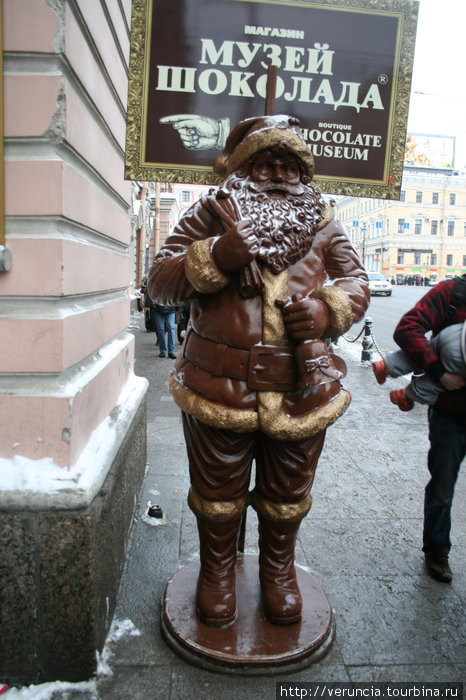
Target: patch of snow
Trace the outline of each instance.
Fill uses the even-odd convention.
[[[66,697],[69,691],[82,693],[87,700],[98,700],[97,679],[76,683],[57,681],[36,685],[24,686],[20,688],[8,688],[2,695],[2,699],[15,700],[55,700],[60,697]],[[127,636],[133,637],[142,635],[130,619],[120,620],[115,619],[112,624],[101,655],[96,651],[97,666],[96,677],[104,677],[114,675],[109,663],[113,655],[108,647],[109,643]]]
[[[149,500],[145,509],[144,514],[141,518],[142,522],[146,523],[148,525],[157,527],[158,526],[164,526],[169,524],[165,517],[159,518],[152,517],[148,515],[149,508],[157,504],[154,504]]]
[[[142,522],[152,527],[164,526],[168,525],[168,521],[164,518],[155,518],[146,514],[141,517]]]
[[[361,360],[362,349],[361,338],[354,342],[349,342],[342,337],[338,339],[338,344],[333,346],[332,352],[335,354],[340,356],[344,359],[350,361],[355,361],[360,362]]]
[[[20,688],[10,688],[2,695],[2,699],[13,700],[50,700],[62,697],[66,697],[67,692],[71,691],[85,693],[86,700],[98,700],[98,695],[96,685],[96,680],[77,683],[64,682],[58,681],[35,685],[24,686]]]
[[[134,637],[142,634],[136,627],[131,620],[127,619],[123,620],[114,619],[110,629],[103,649],[101,654],[96,651],[97,670],[96,673],[97,677],[107,677],[113,675],[113,671],[110,665],[113,654],[110,649],[109,644],[126,636]]]
[[[70,468],[57,466],[50,457],[34,460],[16,454],[12,459],[0,458],[0,507],[26,509],[30,510],[80,508],[85,507],[91,502],[102,485],[138,408],[145,395],[147,384],[147,379],[131,375],[120,395],[116,406],[109,416],[95,429],[75,465]]]
[[[133,637],[137,636],[141,636],[141,632],[134,624],[129,618],[124,620],[114,620],[110,629],[109,633],[107,637],[106,643],[117,640],[125,636],[129,636]]]
[[[98,651],[96,651],[96,676],[99,678],[108,677],[113,675],[113,671],[110,665],[110,662],[113,656],[111,650],[105,645],[100,655]]]

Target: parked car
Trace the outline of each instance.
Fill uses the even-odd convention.
[[[381,295],[392,296],[392,286],[388,280],[380,273],[374,272],[368,272],[369,283],[369,287],[371,295]]]

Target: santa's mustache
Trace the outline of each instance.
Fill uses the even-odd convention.
[[[295,185],[285,182],[275,182],[271,180],[266,180],[259,182],[249,180],[248,184],[249,188],[252,192],[262,193],[276,191],[282,191],[285,193],[290,194],[295,196],[304,194],[305,190],[302,184]]]

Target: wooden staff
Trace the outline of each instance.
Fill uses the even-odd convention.
[[[273,116],[275,113],[275,105],[276,87],[277,81],[278,67],[274,65],[269,65],[267,73],[266,94],[265,109],[264,116]]]

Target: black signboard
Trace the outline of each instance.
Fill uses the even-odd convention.
[[[397,198],[400,191],[418,6],[416,0],[336,0],[133,0],[126,162],[126,177],[132,179],[206,183],[218,182],[210,166],[220,153],[230,130],[243,118],[264,114],[268,66],[277,66],[275,113],[297,116],[316,163],[315,184],[324,192],[376,197]]]

